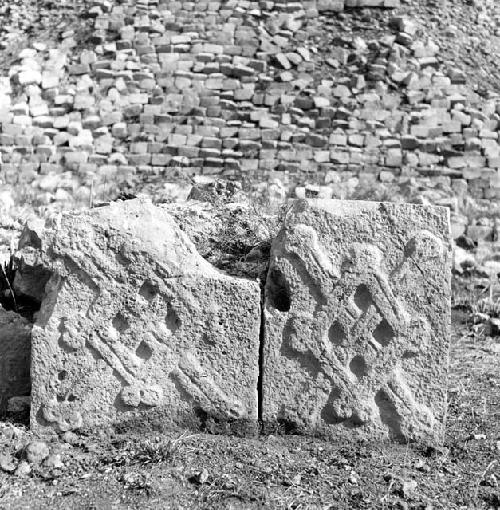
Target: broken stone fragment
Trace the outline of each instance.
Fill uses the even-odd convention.
[[[390,20],[389,25],[395,28],[401,32],[411,36],[415,35],[418,27],[414,21],[408,18],[401,16],[395,16]]]
[[[48,447],[46,443],[41,441],[31,441],[24,449],[24,456],[26,460],[30,463],[35,464],[39,464],[49,456],[50,452]]]
[[[451,258],[448,210],[444,208],[357,201],[317,200],[297,200],[287,212],[282,229],[273,244],[265,294],[265,329],[263,357],[263,388],[262,419],[269,423],[280,421],[298,429],[321,432],[331,436],[354,435],[375,438],[389,438],[401,441],[443,441],[446,412],[446,391],[450,329],[450,268]]]
[[[17,465],[16,460],[11,454],[7,453],[1,453],[0,456],[0,469],[1,469],[5,472],[9,473],[13,473],[16,469]]]
[[[133,420],[148,412],[165,424],[196,425],[208,416],[223,420],[256,420],[260,310],[260,289],[256,282],[232,277],[220,272],[200,256],[191,242],[167,212],[145,200],[130,200],[80,213],[67,213],[50,218],[43,233],[25,232],[20,247],[20,282],[25,271],[37,267],[49,273],[33,333],[32,352],[32,386],[31,428],[40,432],[76,430],[81,427],[91,428],[116,421]]]

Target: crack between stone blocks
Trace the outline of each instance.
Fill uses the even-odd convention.
[[[265,326],[265,301],[267,277],[269,268],[268,266],[262,278],[261,282],[260,317],[259,344],[258,363],[257,397],[258,402],[258,422],[262,428],[263,402],[263,380],[264,358],[264,348]]]
[[[261,310],[260,330],[259,335],[259,345],[258,368],[257,395],[258,401],[258,421],[262,424],[262,411],[263,389],[263,383],[264,347],[265,319],[265,311],[264,290],[263,290],[260,304]]]

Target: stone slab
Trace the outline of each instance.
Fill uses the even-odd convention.
[[[30,394],[31,383],[30,376],[31,324],[25,319],[12,311],[7,311],[0,306],[0,412],[6,411],[8,400],[12,397],[26,396]]]
[[[273,245],[266,287],[262,393],[262,417],[265,423],[283,422],[293,429],[320,432],[332,437],[347,435],[369,438],[387,438],[402,441],[442,441],[445,428],[449,344],[450,338],[450,282],[451,266],[448,209],[438,207],[356,201],[320,200],[298,200],[287,211],[282,229]]]
[[[23,271],[32,279],[33,268],[41,267],[52,274],[46,283],[40,311],[33,329],[31,428],[41,433],[99,427],[114,422],[129,422],[149,415],[175,425],[198,425],[208,418],[221,421],[251,421],[257,419],[257,392],[260,312],[260,289],[256,282],[227,276],[206,262],[167,212],[145,200],[130,200],[80,213],[67,213],[48,220],[45,231],[23,233],[20,244],[20,269],[17,283],[22,287]]]

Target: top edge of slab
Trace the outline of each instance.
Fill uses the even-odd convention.
[[[344,216],[351,214],[356,214],[362,211],[374,211],[382,207],[396,209],[410,209],[429,210],[449,216],[449,208],[440,206],[406,203],[382,202],[375,201],[355,200],[325,199],[295,199],[290,209],[291,212],[302,212],[309,208],[314,208],[323,210],[333,215]]]
[[[115,202],[91,209],[64,212],[49,216],[45,221],[28,222],[18,242],[18,256],[32,262],[32,248],[43,265],[53,269],[55,260],[69,258],[79,267],[85,268],[92,273],[90,261],[94,261],[97,268],[105,259],[109,278],[115,277],[123,268],[119,260],[106,255],[109,250],[107,238],[112,237],[114,249],[121,253],[125,245],[128,258],[140,266],[139,262],[147,263],[148,257],[153,257],[162,268],[163,280],[187,277],[209,277],[247,282],[258,285],[250,279],[231,275],[217,268],[200,254],[195,245],[176,220],[166,209],[153,204],[150,199],[140,198]],[[120,249],[118,244],[124,245]]]

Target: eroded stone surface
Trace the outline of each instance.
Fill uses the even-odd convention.
[[[327,200],[295,201],[286,216],[284,226],[273,246],[266,290],[263,390],[263,420],[271,422],[282,421],[300,429],[320,430],[332,435],[358,432],[367,437],[387,437],[399,440],[442,440],[446,411],[446,389],[450,326],[450,252],[448,211],[442,208],[380,203]]]
[[[31,386],[30,377],[30,368],[31,324],[25,319],[13,312],[4,310],[0,304],[0,412],[6,411],[8,400],[12,397],[24,396],[29,395]]]
[[[253,420],[257,418],[257,388],[260,310],[260,291],[256,282],[226,276],[203,259],[169,214],[147,201],[131,200],[81,213],[64,214],[51,219],[50,224],[43,234],[23,235],[21,268],[43,267],[52,273],[45,286],[45,294],[33,331],[32,378],[33,384],[31,418],[31,427],[44,432],[51,429],[63,431],[132,418],[149,410],[164,416],[164,421],[180,424],[190,423],[200,415],[233,420]],[[22,268],[16,280],[22,286]]]

